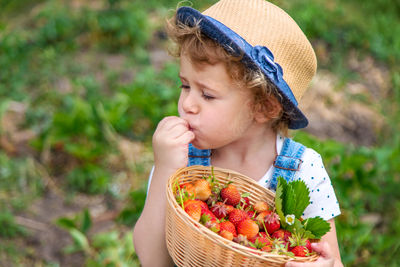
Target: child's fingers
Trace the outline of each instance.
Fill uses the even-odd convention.
[[[178,138],[184,134],[189,131],[188,125],[183,124],[181,123],[177,123],[168,131],[170,136],[173,138]]]
[[[181,135],[178,139],[179,142],[183,144],[189,144],[195,137],[194,133],[191,131],[186,131],[185,133]]]
[[[186,125],[184,126],[188,127],[188,125],[187,121],[175,116],[168,116],[161,120],[158,125],[158,128],[167,130],[168,131],[170,130],[177,125],[181,124],[182,125]]]
[[[321,241],[321,242],[316,243],[312,243],[311,245],[313,250],[319,253],[322,257],[327,258],[328,258],[332,257],[331,250],[329,244],[326,242]]]

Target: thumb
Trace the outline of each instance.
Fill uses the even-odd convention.
[[[311,246],[314,251],[318,252],[321,256],[325,258],[328,258],[332,257],[332,253],[329,244],[326,242],[320,242],[316,243],[312,243]]]

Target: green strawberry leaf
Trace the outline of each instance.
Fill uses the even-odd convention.
[[[285,198],[283,201],[283,211],[285,215],[291,214],[295,214],[296,213],[296,209],[297,195],[294,189],[291,185],[291,183],[288,183],[287,189],[285,194]],[[298,218],[297,216],[294,217]]]
[[[330,231],[330,224],[319,216],[313,218],[309,218],[303,221],[302,223],[306,231],[310,231],[314,236],[315,239],[319,239],[328,232]]]
[[[296,218],[300,218],[310,202],[309,194],[309,190],[304,181],[298,180],[297,181],[293,181],[288,184],[288,186],[291,190],[289,190],[289,192],[293,190],[295,194],[293,200],[292,198],[288,196],[288,199],[292,199],[294,202],[294,210],[291,210],[290,214],[294,214]]]
[[[283,228],[284,227],[286,226],[285,217],[283,210],[283,199],[285,199],[285,190],[287,186],[286,180],[284,178],[280,177],[278,177],[278,183],[275,194],[275,210],[279,217]]]
[[[250,192],[245,192],[241,194],[241,197],[245,198],[243,197],[249,197],[250,196]]]

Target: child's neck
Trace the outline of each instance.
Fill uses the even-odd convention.
[[[211,161],[212,165],[219,167],[233,170],[241,173],[257,181],[266,173],[271,166],[277,154],[276,147],[276,132],[269,128],[263,128],[265,129],[260,129],[247,137],[223,147],[213,150]]]

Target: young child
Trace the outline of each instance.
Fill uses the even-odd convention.
[[[263,0],[221,0],[202,13],[189,7],[180,7],[167,26],[169,34],[177,45],[176,54],[180,59],[181,92],[178,105],[179,117],[166,117],[158,125],[153,137],[154,167],[151,173],[145,207],[134,229],[134,242],[137,254],[143,266],[173,266],[166,247],[165,232],[166,181],[178,168],[196,164],[211,165],[236,171],[254,179],[261,185],[272,189],[276,189],[276,178],[281,174],[287,179],[302,179],[309,186],[311,203],[304,213],[303,218],[320,216],[330,223],[331,229],[313,249],[322,255],[315,263],[290,263],[286,266],[342,266],[337,241],[334,219],[340,212],[334,191],[319,154],[287,138],[288,129],[299,129],[307,126],[308,121],[298,107],[299,101],[316,71],[316,57],[311,45],[301,30],[291,17],[278,7]]]

